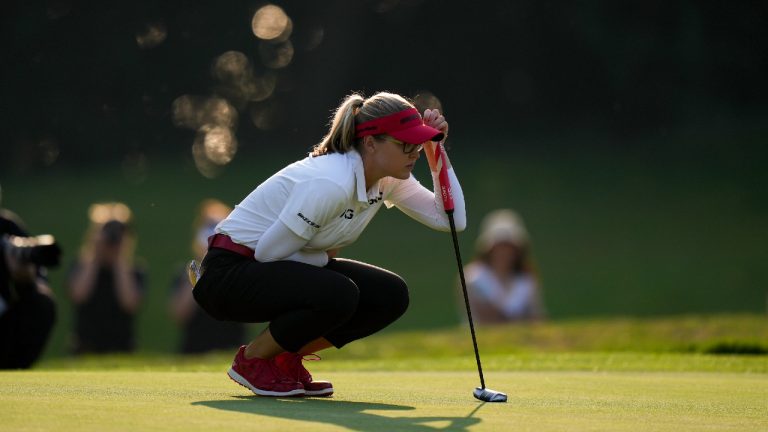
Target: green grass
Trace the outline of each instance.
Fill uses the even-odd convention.
[[[477,375],[471,370],[447,372],[365,371],[323,372],[318,375],[333,381],[338,392],[330,399],[272,399],[255,397],[226,378],[223,369],[217,372],[63,371],[0,372],[0,413],[3,417],[2,430],[25,431],[51,430],[62,431],[116,431],[120,430],[201,431],[220,430],[241,431],[428,431],[432,430],[477,431],[567,431],[598,430],[626,431],[763,430],[768,420],[765,403],[768,393],[768,374],[667,372],[584,372],[554,371],[502,372],[490,370],[486,375],[489,387],[509,393],[507,404],[484,404],[472,398],[471,391],[477,384]]]
[[[758,315],[730,315],[722,316],[692,316],[658,319],[597,319],[477,328],[487,386],[509,394],[507,404],[484,404],[472,398],[472,389],[480,383],[467,328],[461,327],[435,332],[412,332],[377,335],[349,345],[346,349],[322,351],[323,360],[308,364],[317,378],[333,380],[336,392],[332,399],[279,399],[257,398],[225,377],[233,352],[220,352],[195,356],[180,356],[155,353],[46,359],[33,371],[0,372],[0,431],[116,431],[120,430],[331,431],[573,431],[596,430],[627,431],[760,431],[768,424],[768,356],[743,353],[713,354],[712,345],[768,347],[768,319]]]
[[[613,318],[609,319],[586,319],[539,323],[481,326],[476,329],[483,362],[491,371],[636,371],[768,373],[768,357],[751,353],[768,353],[768,319],[763,315],[740,314],[736,315],[695,315],[650,319]],[[357,341],[340,350],[328,350],[321,353],[325,360],[312,366],[327,371],[379,370],[402,371],[452,371],[473,369],[475,362],[469,329],[465,325],[448,329],[431,331],[390,332]],[[179,371],[211,372],[224,369],[231,360],[231,352],[214,353],[200,356],[176,356],[147,352],[137,356],[104,356],[49,358],[38,366],[44,369]]]
[[[765,356],[753,355],[724,355],[634,352],[570,352],[548,353],[489,354],[481,350],[482,365],[487,371],[514,372],[518,371],[627,372],[718,372],[763,374],[768,373],[768,360]],[[57,359],[44,362],[39,369],[49,371],[132,371],[155,372],[210,372],[226,370],[232,359],[232,352],[221,352],[199,356],[148,355],[140,356],[95,356],[73,359]],[[345,371],[396,371],[400,372],[417,371],[463,371],[476,369],[476,363],[472,353],[461,356],[419,354],[409,357],[394,358],[390,357],[358,359],[345,357],[343,352],[322,352],[323,360],[310,365],[311,370],[332,372]]]

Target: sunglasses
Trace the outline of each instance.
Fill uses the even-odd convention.
[[[412,144],[399,141],[387,137],[386,140],[396,144],[401,145],[404,154],[411,154],[415,152],[420,152],[423,148],[423,144]]]

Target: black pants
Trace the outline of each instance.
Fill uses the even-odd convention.
[[[383,269],[353,260],[333,259],[323,268],[291,261],[263,263],[222,249],[210,249],[202,264],[202,276],[193,290],[195,299],[205,311],[218,320],[242,322],[268,322],[271,333],[279,345],[288,351],[295,352],[311,341],[323,337],[338,348],[352,341],[371,335],[393,322],[405,312],[409,302],[407,285],[398,275]]]

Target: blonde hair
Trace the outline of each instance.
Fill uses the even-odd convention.
[[[345,97],[340,106],[335,110],[329,131],[313,149],[311,153],[312,156],[319,156],[332,153],[347,153],[351,148],[356,148],[362,140],[355,138],[355,126],[360,123],[385,116],[414,107],[412,103],[402,96],[387,92],[379,92],[366,99],[360,93],[353,93]]]

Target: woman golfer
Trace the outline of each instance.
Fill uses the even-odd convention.
[[[405,312],[409,301],[407,285],[398,275],[378,267],[353,260],[334,258],[340,249],[354,242],[382,206],[396,206],[409,216],[434,229],[448,231],[449,223],[443,207],[435,164],[431,159],[434,192],[425,188],[410,174],[424,144],[444,139],[449,126],[438,110],[426,110],[423,118],[412,104],[399,95],[382,92],[366,99],[357,94],[348,95],[336,111],[328,133],[306,158],[289,165],[259,185],[216,228],[209,240],[209,249],[201,265],[202,274],[194,289],[194,297],[203,309],[218,320],[242,322],[269,322],[268,327],[249,344],[239,349],[227,374],[236,382],[263,396],[330,396],[334,391],[331,382],[314,381],[302,364],[303,357],[329,347],[341,348],[348,343],[375,333],[393,322]],[[463,195],[457,179],[446,158],[455,206],[454,215],[458,229],[463,230],[466,224]]]

